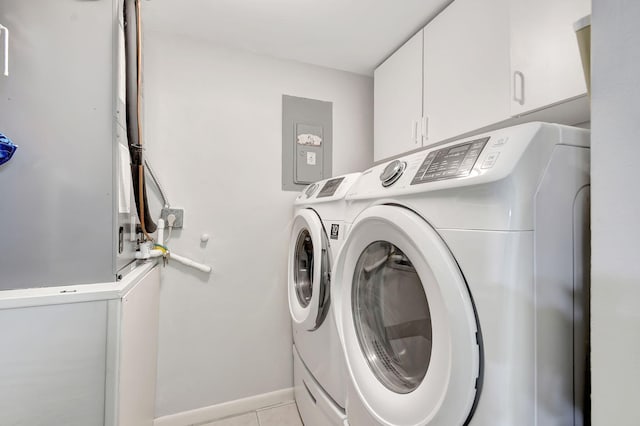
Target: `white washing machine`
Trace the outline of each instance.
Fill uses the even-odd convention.
[[[587,326],[586,300],[588,291],[589,131],[545,123],[530,123],[429,148],[365,171],[345,198],[357,215],[333,268],[334,313],[349,372],[347,415],[351,426],[391,425],[396,426],[436,425],[441,426],[470,425],[478,426],[579,425],[583,423]]]
[[[343,425],[346,419],[345,409],[347,376],[343,353],[337,333],[334,317],[330,312],[332,308],[331,285],[331,270],[335,255],[344,241],[350,222],[346,216],[344,196],[360,175],[355,173],[318,182],[308,186],[296,199],[293,224],[289,248],[288,275],[289,289],[289,303],[293,330],[294,384],[295,396],[299,411],[306,426]]]

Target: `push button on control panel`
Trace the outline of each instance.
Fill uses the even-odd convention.
[[[487,155],[481,166],[481,169],[488,169],[494,166],[499,156],[499,152],[492,152]]]
[[[507,143],[507,142],[509,138],[506,136],[495,139],[494,142],[493,140],[492,146],[501,146]]]

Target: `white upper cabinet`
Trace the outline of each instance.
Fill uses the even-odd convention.
[[[456,0],[424,28],[424,102],[425,132],[423,144],[427,145],[504,120],[510,116],[509,103],[509,47],[508,0]]]
[[[374,162],[382,159],[421,147],[420,131],[419,126],[422,115],[422,68],[423,34],[421,30],[408,41],[389,58],[374,71]]]
[[[589,121],[589,106],[578,46],[573,27],[574,22],[590,13],[590,0],[455,0],[376,70],[374,76],[374,161],[380,160],[448,139],[478,131],[534,120],[549,121],[565,124],[574,124]]]
[[[573,23],[586,15],[590,14],[590,0],[509,0],[510,4],[510,29],[511,75],[511,115],[518,115],[572,99],[587,94]]]

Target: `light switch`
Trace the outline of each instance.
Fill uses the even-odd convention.
[[[307,152],[307,164],[315,166],[316,164],[316,153],[314,152]]]

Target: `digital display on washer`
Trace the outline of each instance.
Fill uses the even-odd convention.
[[[411,183],[412,185],[434,181],[468,176],[473,168],[480,154],[490,138],[484,138],[440,149],[429,153],[418,170]]]
[[[333,179],[327,181],[321,190],[318,194],[316,198],[328,197],[334,195],[341,183],[344,179],[344,177]]]

